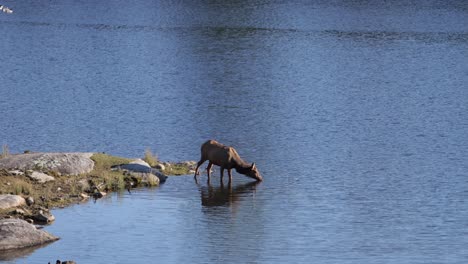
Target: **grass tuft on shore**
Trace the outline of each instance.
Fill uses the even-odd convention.
[[[0,159],[9,156],[10,152],[9,154],[9,149],[8,145],[4,144],[3,146],[2,144],[2,153],[0,155]]]
[[[159,160],[157,156],[153,154],[150,148],[147,148],[145,151],[143,160],[148,163],[151,167],[154,167],[159,164]]]

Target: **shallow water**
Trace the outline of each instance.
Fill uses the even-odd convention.
[[[162,187],[118,194],[93,202],[54,211],[56,223],[45,228],[63,239],[10,262],[15,263],[45,263],[59,259],[73,259],[83,264],[105,260],[113,263],[146,262],[313,263],[465,263],[468,259],[467,243],[468,151],[468,66],[466,62],[468,47],[468,5],[461,1],[291,1],[287,3],[280,1],[171,1],[166,3],[141,0],[130,3],[121,1],[24,1],[4,4],[16,10],[14,15],[0,15],[1,80],[0,85],[0,139],[12,152],[33,151],[100,151],[123,156],[141,156],[148,146],[164,160],[198,160],[200,144],[210,137],[235,147],[246,160],[256,162],[265,180],[257,186],[241,175],[235,175],[233,186],[220,185],[217,170],[209,187],[204,174],[198,186],[191,177],[170,178]]]

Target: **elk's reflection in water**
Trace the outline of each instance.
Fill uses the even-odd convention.
[[[256,181],[247,183],[234,185],[230,183],[226,185],[221,181],[219,186],[213,186],[210,181],[207,181],[207,186],[202,186],[198,184],[200,190],[202,206],[206,207],[225,206],[235,206],[239,201],[243,197],[249,197],[247,196],[255,197],[256,186],[260,183]]]

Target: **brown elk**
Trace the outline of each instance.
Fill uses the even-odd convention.
[[[238,173],[246,175],[248,177],[256,179],[258,181],[262,181],[263,179],[255,165],[255,163],[250,164],[241,159],[239,155],[236,150],[232,147],[226,146],[221,144],[214,140],[207,140],[201,147],[201,156],[200,160],[197,164],[194,177],[195,179],[198,174],[198,170],[201,165],[207,160],[209,161],[207,168],[208,179],[210,179],[210,174],[212,165],[220,166],[221,172],[220,170],[221,181],[223,178],[223,174],[225,169],[227,170],[230,183],[232,179],[231,169],[235,169]]]

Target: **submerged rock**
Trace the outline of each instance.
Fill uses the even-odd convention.
[[[92,153],[30,153],[13,155],[0,159],[0,168],[9,169],[18,169],[23,171],[32,170],[53,171],[65,175],[77,175],[91,172],[94,167],[94,163],[91,159]]]
[[[27,247],[38,245],[58,240],[59,238],[54,236],[43,230],[39,230],[34,226],[23,220],[19,219],[2,219],[0,222],[0,251],[3,250],[17,249]]]
[[[25,203],[26,205],[26,200],[22,197],[18,195],[12,195],[8,194],[6,195],[0,195],[0,209],[7,209],[24,205]]]

